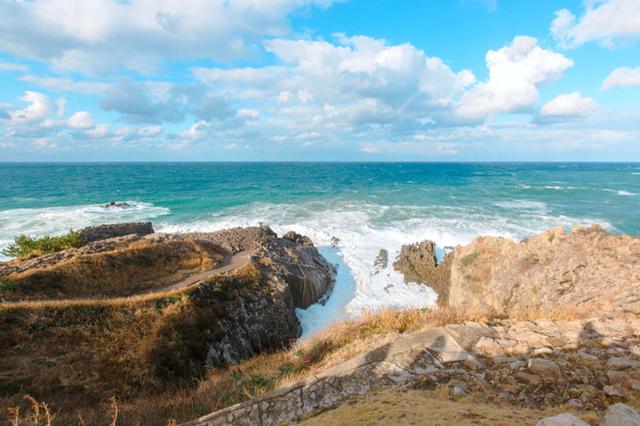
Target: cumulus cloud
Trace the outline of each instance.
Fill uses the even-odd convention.
[[[314,5],[328,7],[333,0],[249,0],[237,1],[215,0],[167,0],[159,2],[140,0],[121,1],[115,0],[36,0],[28,2],[9,0],[0,2],[0,49],[20,56],[46,61],[59,70],[93,73],[117,69],[122,67],[145,72],[152,70],[166,59],[193,59],[208,58],[220,61],[253,55],[257,50],[257,45],[263,36],[282,36],[289,31],[287,16],[297,8]]]
[[[555,18],[552,22],[550,32],[562,47],[569,48],[574,48],[588,42],[595,41],[610,47],[615,45],[616,41],[623,39],[637,38],[640,34],[640,2],[636,0],[594,0],[585,2],[585,11],[579,19],[569,9],[562,9],[556,12]]]
[[[601,90],[608,90],[614,88],[625,88],[635,86],[640,86],[640,67],[633,68],[627,67],[619,67],[611,72],[602,83]]]
[[[155,98],[149,89],[143,84],[127,78],[119,80],[117,83],[107,89],[99,105],[107,111],[117,111],[130,121],[148,123],[171,122],[176,122],[183,121],[185,117],[184,105],[181,105],[175,97],[170,97],[164,100],[159,100]]]
[[[22,109],[18,109],[10,112],[11,124],[26,124],[40,121],[53,114],[55,110],[54,105],[49,98],[49,97],[41,93],[32,91],[28,91],[19,99],[23,101],[31,104]]]
[[[543,105],[540,109],[535,121],[541,124],[573,120],[586,117],[592,113],[597,109],[597,102],[592,98],[583,96],[578,90],[574,92],[559,95]]]
[[[88,129],[93,127],[93,120],[90,113],[86,111],[81,111],[75,113],[71,115],[67,121],[68,126],[75,129]]]
[[[502,113],[529,112],[538,100],[538,86],[556,80],[561,77],[564,71],[574,65],[573,61],[559,53],[540,47],[536,38],[525,36],[516,36],[511,44],[498,50],[490,50],[486,55],[486,64],[489,71],[488,81],[480,82],[464,94],[457,111],[461,117],[481,121],[489,114]]]

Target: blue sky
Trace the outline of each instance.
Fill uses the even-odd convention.
[[[636,0],[535,1],[499,0],[407,0],[396,2],[364,0],[131,0],[126,2],[106,0],[0,0],[0,161],[297,160],[356,161],[582,160],[591,161],[640,161],[640,3]]]

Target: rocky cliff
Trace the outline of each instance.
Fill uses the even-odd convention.
[[[439,295],[438,304],[466,309],[493,310],[501,314],[533,313],[539,317],[549,314],[559,315],[563,313],[572,317],[582,317],[596,315],[636,315],[640,313],[640,238],[610,234],[598,226],[587,228],[576,228],[570,232],[556,228],[519,242],[497,237],[479,237],[469,245],[456,247],[439,265],[436,260],[434,242],[428,241],[403,246],[394,267],[403,273],[406,281],[423,283],[433,288]]]
[[[617,316],[627,314],[640,315],[640,238],[621,235],[612,235],[595,225],[589,228],[577,228],[569,233],[558,227],[520,242],[494,237],[481,237],[464,247],[456,248],[452,261],[449,291],[449,305],[469,308],[490,308],[502,313],[530,312],[536,311],[541,317],[548,313],[564,313],[573,317],[601,315]]]
[[[14,261],[0,267],[0,358],[0,398],[9,398],[15,392],[28,393],[64,405],[79,397],[101,401],[116,393],[121,397],[187,384],[204,375],[208,367],[224,367],[256,354],[281,349],[291,344],[302,332],[294,310],[319,301],[332,290],[335,272],[307,238],[294,233],[281,238],[267,227],[231,229],[212,233],[131,235],[92,242],[83,247],[23,261]]]

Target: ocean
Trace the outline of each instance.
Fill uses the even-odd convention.
[[[424,285],[405,284],[391,264],[402,244],[428,239],[435,241],[439,248],[467,243],[479,235],[493,235],[520,239],[556,226],[570,227],[597,223],[612,232],[640,235],[640,163],[222,163],[140,163],[34,164],[0,163],[0,249],[20,234],[40,235],[61,233],[95,224],[149,220],[159,232],[211,231],[234,226],[245,226],[266,223],[280,234],[292,230],[309,236],[327,259],[339,267],[335,290],[325,304],[297,311],[306,337],[335,321],[356,317],[364,312],[381,308],[429,307],[435,303],[436,294]],[[374,274],[373,263],[380,249],[388,250],[391,262],[385,270]],[[130,209],[109,209],[101,206],[113,200],[131,203]],[[341,240],[335,248],[329,244],[332,236]]]

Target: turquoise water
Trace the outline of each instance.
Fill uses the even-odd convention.
[[[391,267],[376,274],[372,270],[373,260],[380,249],[388,250],[392,259],[402,244],[428,238],[442,247],[466,243],[482,233],[519,239],[551,227],[598,223],[614,232],[640,235],[640,164],[493,163],[172,163],[112,164],[0,164],[0,246],[6,245],[14,236],[24,233],[37,235],[59,233],[93,224],[135,220],[151,220],[159,231],[215,230],[225,227],[269,223],[278,233],[292,229],[310,236],[326,256],[341,267],[338,285],[327,306],[314,308],[301,314],[309,329],[323,317],[338,318],[385,306],[424,306],[433,303],[435,295],[423,286],[405,285]],[[125,200],[135,206],[128,209],[106,209],[100,206],[112,200]],[[328,245],[334,235],[342,241],[335,250]]]

